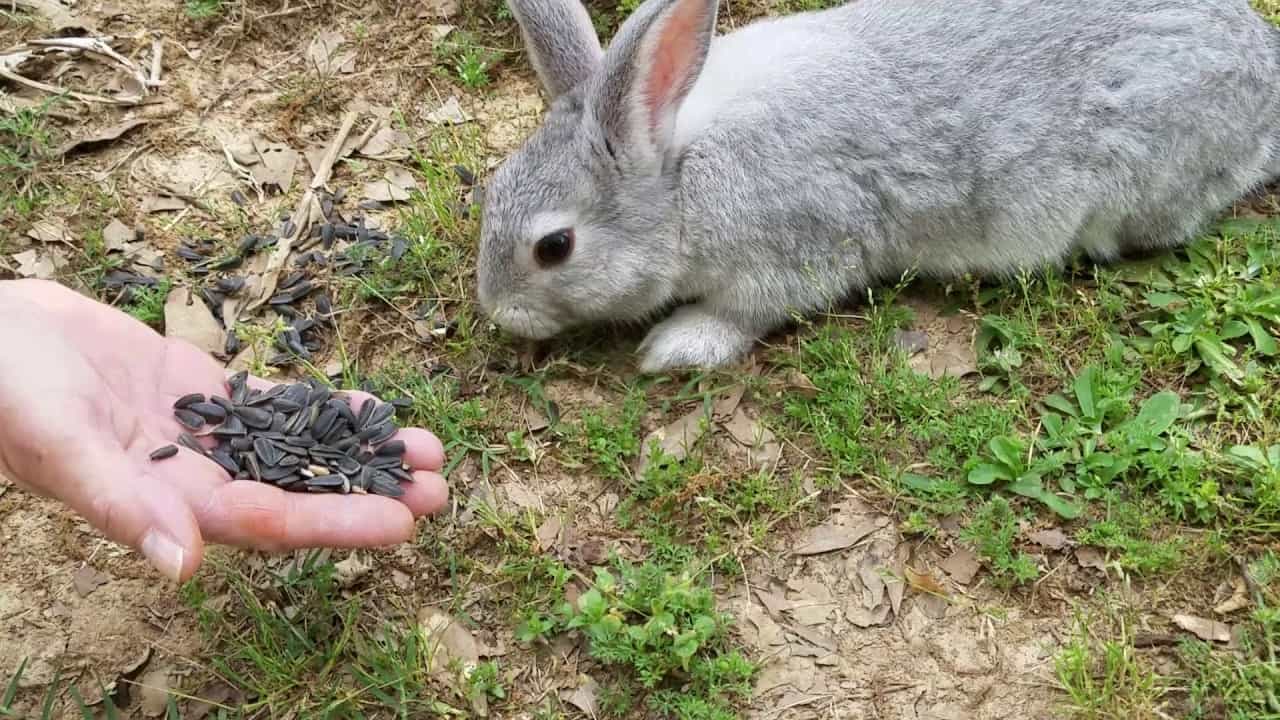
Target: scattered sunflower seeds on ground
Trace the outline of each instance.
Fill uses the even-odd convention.
[[[235,480],[262,482],[294,492],[374,494],[399,498],[405,492],[399,483],[413,480],[410,468],[403,463],[404,441],[396,439],[395,406],[368,399],[354,412],[345,398],[334,394],[316,380],[276,386],[264,392],[247,387],[247,372],[239,372],[227,381],[227,397],[191,393],[174,403],[174,416],[184,429],[175,442],[152,451],[150,458],[155,462],[176,456],[180,445],[216,463]],[[211,449],[202,445],[196,435],[211,437],[218,443]]]

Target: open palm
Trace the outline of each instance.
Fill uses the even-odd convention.
[[[440,510],[448,493],[439,472],[444,460],[440,442],[426,430],[408,427],[396,435],[406,443],[405,459],[417,481],[404,485],[405,495],[397,499],[368,495],[313,495],[287,492],[259,482],[233,481],[217,464],[183,447],[174,458],[152,463],[148,455],[159,446],[170,444],[182,429],[173,416],[174,400],[191,392],[226,395],[226,371],[210,357],[184,341],[165,338],[128,315],[84,297],[56,283],[24,280],[0,283],[0,472],[27,490],[62,501],[113,540],[141,550],[156,567],[175,581],[190,578],[202,560],[204,541],[273,551],[304,547],[352,547],[389,545],[411,539],[415,517]],[[353,391],[351,401],[357,408],[369,395]],[[272,383],[254,378],[255,387],[268,388]]]

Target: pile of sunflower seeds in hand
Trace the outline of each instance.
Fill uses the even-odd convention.
[[[247,373],[242,371],[228,379],[229,397],[196,393],[184,396],[174,403],[174,416],[185,429],[176,442],[220,465],[234,480],[250,480],[271,484],[286,490],[302,492],[375,494],[397,498],[405,493],[399,481],[414,481],[408,466],[403,461],[405,442],[393,438],[399,430],[394,421],[395,405],[368,399],[354,412],[349,402],[315,381],[277,385],[264,392],[247,386]],[[179,448],[169,444],[151,453],[154,461],[176,456]],[[199,442],[198,436],[212,436],[218,443],[211,451]]]

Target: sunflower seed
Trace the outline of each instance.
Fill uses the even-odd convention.
[[[264,438],[257,438],[252,442],[254,452],[257,456],[265,465],[274,466],[280,463],[281,459],[281,452],[271,441]]]
[[[227,414],[225,409],[221,406],[215,403],[209,402],[198,402],[189,406],[187,410],[198,414],[204,418],[208,423],[217,423],[223,421]]]
[[[175,417],[182,426],[193,431],[201,429],[205,424],[205,418],[199,414],[188,409],[178,409],[174,411]]]
[[[200,442],[192,435],[188,432],[184,432],[180,433],[177,439],[177,443],[202,455],[207,456],[208,452]]]
[[[337,489],[342,487],[347,481],[345,477],[341,475],[327,474],[329,475],[317,475],[316,477],[306,480],[306,484],[308,488],[324,489]]]
[[[200,393],[192,393],[181,397],[173,404],[173,409],[184,409],[196,403],[205,402],[205,396]]]
[[[225,437],[241,436],[247,434],[247,428],[243,421],[235,415],[228,415],[225,421],[211,432],[214,436]]]
[[[368,488],[369,492],[379,495],[391,497],[399,497],[404,495],[404,491],[399,484],[379,473],[373,477]]]
[[[157,449],[150,454],[150,459],[154,461],[162,460],[172,457],[178,453],[178,447],[172,444]]]
[[[372,445],[378,445],[392,438],[398,431],[398,429],[393,422],[388,421],[374,428],[378,431],[370,437],[368,442]]]
[[[331,408],[325,408],[319,415],[311,427],[311,433],[314,438],[321,440],[331,430],[338,415],[336,411]]]
[[[403,440],[393,440],[383,444],[376,449],[375,454],[381,456],[400,456],[404,454],[407,449]]]
[[[275,400],[272,404],[273,409],[278,412],[291,415],[301,409],[302,405],[290,399],[281,397]]]
[[[376,407],[361,428],[362,429],[381,424],[393,416],[396,408],[387,402]]]
[[[232,457],[223,449],[218,448],[210,451],[209,456],[232,476],[236,475],[240,471],[240,467]]]
[[[272,413],[252,406],[242,406],[236,408],[235,415],[241,419],[245,425],[252,428],[261,430],[269,428],[272,422]]]

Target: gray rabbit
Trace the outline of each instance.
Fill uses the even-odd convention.
[[[648,0],[625,22],[603,52],[580,0],[509,0],[534,68],[552,101],[543,125],[495,171],[486,189],[478,263],[479,304],[496,323],[514,335],[542,339],[583,323],[647,321],[678,302],[684,304],[652,328],[640,347],[642,372],[735,363],[768,333],[911,269],[934,279],[972,273],[1000,278],[1062,261],[1079,249],[1099,263],[1133,251],[1174,247],[1188,240],[1237,198],[1280,175],[1280,34],[1242,0],[860,0],[831,9],[762,20],[717,38],[718,0]]]

